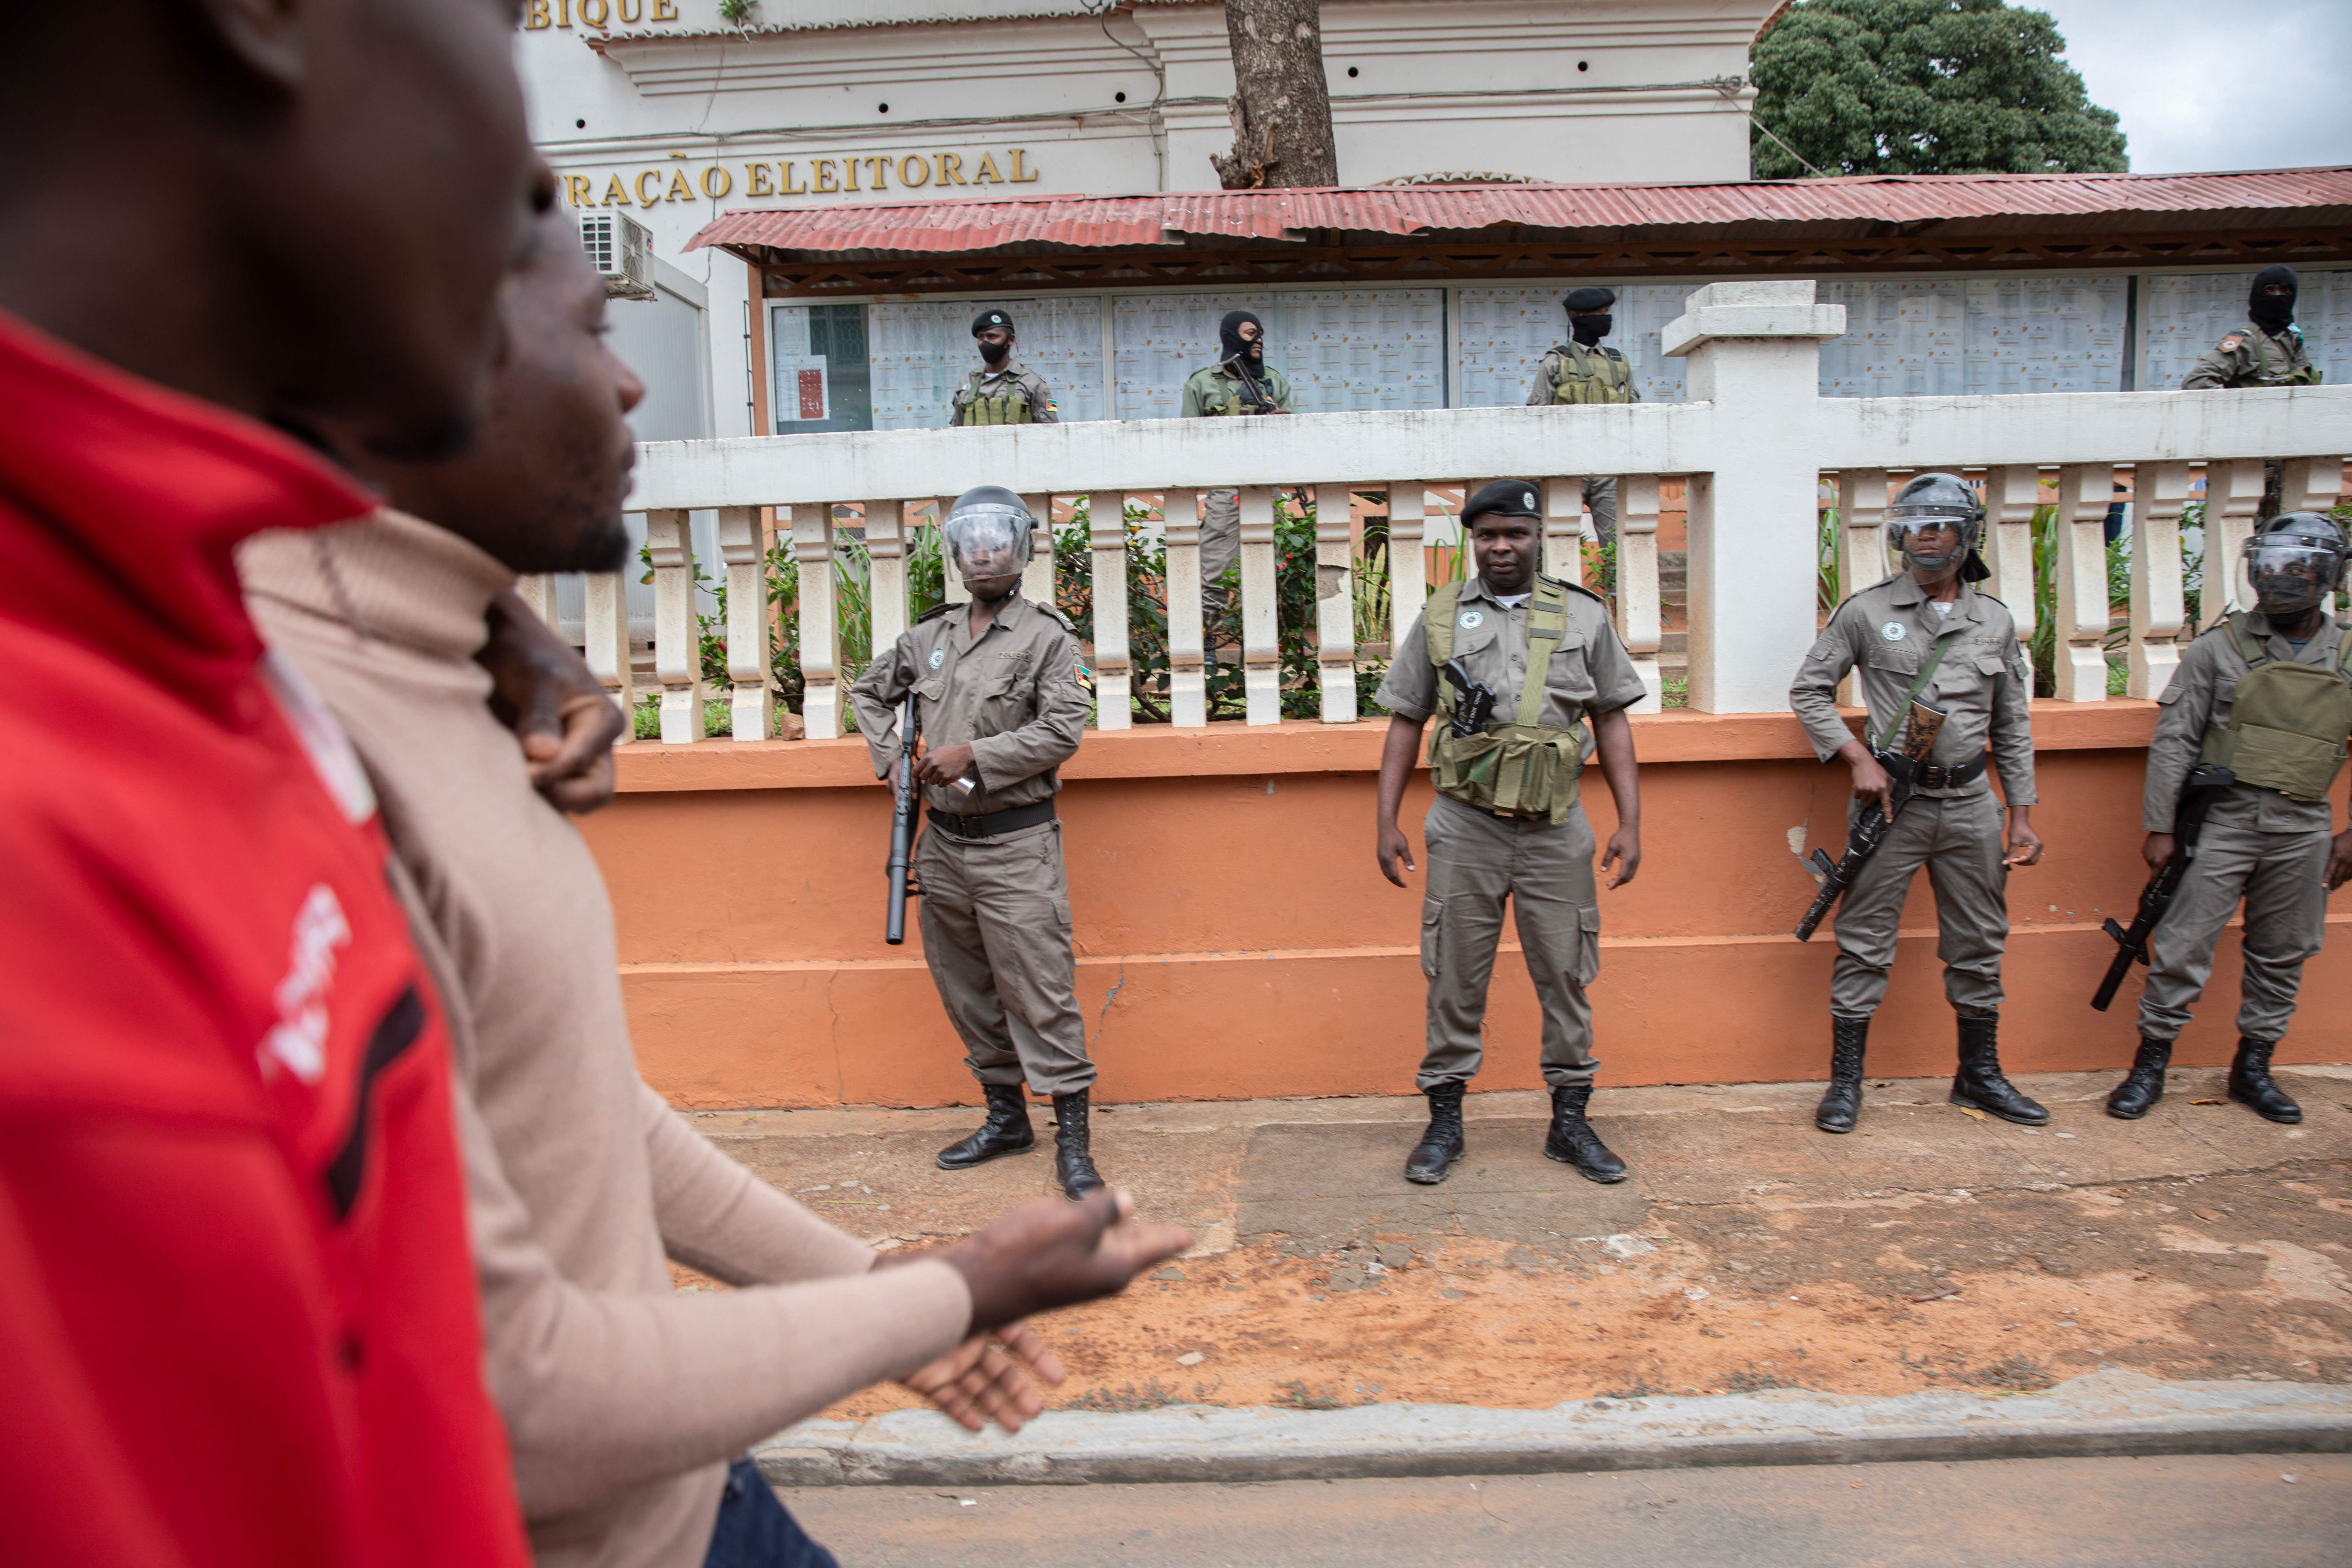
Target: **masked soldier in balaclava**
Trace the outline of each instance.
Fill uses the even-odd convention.
[[[973,322],[971,331],[984,363],[983,368],[972,372],[954,396],[951,426],[1059,422],[1057,410],[1046,384],[1034,372],[1018,363],[1014,357],[1015,328],[1010,316],[999,309],[982,310]]]
[[[1461,516],[1477,567],[1469,581],[1439,585],[1403,639],[1376,700],[1392,711],[1380,770],[1375,853],[1383,874],[1400,888],[1413,860],[1396,817],[1426,721],[1439,720],[1427,753],[1435,796],[1423,826],[1430,865],[1421,924],[1422,967],[1427,981],[1425,1049],[1415,1084],[1428,1099],[1431,1120],[1403,1169],[1408,1182],[1440,1184],[1466,1151],[1462,1112],[1467,1083],[1483,1064],[1482,1026],[1507,903],[1510,908],[1542,1013],[1541,1068],[1553,1104],[1544,1153],[1601,1184],[1624,1180],[1627,1167],[1587,1121],[1596,1071],[1588,988],[1601,967],[1594,833],[1582,810],[1578,780],[1590,745],[1613,796],[1619,823],[1600,858],[1612,889],[1633,880],[1641,861],[1638,768],[1627,710],[1647,692],[1600,598],[1579,584],[1540,575],[1541,522],[1533,482],[1496,480],[1471,496]]]
[[[1601,342],[1613,329],[1614,290],[1590,285],[1571,291],[1563,300],[1570,332],[1570,341],[1549,351],[1542,358],[1527,401],[1528,405],[1625,403],[1640,401],[1627,361],[1620,352]],[[1592,518],[1597,537],[1604,543],[1613,540],[1617,510],[1617,479],[1612,477],[1587,477],[1582,483],[1583,500]]]
[[[2301,1109],[2271,1078],[2272,1054],[2291,1022],[2304,964],[2321,950],[2327,895],[2352,876],[2352,830],[2336,835],[2328,795],[2352,735],[2352,644],[2329,613],[2346,574],[2347,533],[2331,517],[2294,511],[2271,521],[2245,544],[2242,559],[2255,608],[2233,612],[2189,645],[2164,692],[2149,752],[2143,807],[2144,858],[2159,868],[2174,856],[2175,812],[2192,768],[2227,767],[2236,778],[2214,798],[2172,904],[2151,935],[2138,1021],[2140,1042],[2131,1071],[2107,1100],[2111,1115],[2136,1120],[2160,1100],[2172,1047],[2210,975],[2219,935],[2243,902],[2242,997],[2227,1096],[2276,1123],[2300,1122]]]
[[[1292,390],[1283,373],[1265,363],[1265,335],[1258,317],[1245,310],[1234,310],[1223,316],[1220,328],[1221,360],[1194,373],[1184,384],[1181,412],[1182,417],[1289,414]],[[1205,491],[1201,517],[1200,542],[1204,623],[1226,600],[1221,579],[1238,561],[1239,530],[1238,490],[1223,489]],[[1214,647],[1205,648],[1208,663],[1214,664]]]
[[[2044,847],[2030,819],[2035,795],[2030,713],[2032,677],[2008,607],[1972,585],[1990,574],[1978,555],[1985,515],[1973,489],[1955,475],[1929,472],[1906,482],[1888,510],[1888,540],[1903,568],[1841,603],[1801,666],[1790,699],[1821,760],[1843,759],[1853,772],[1853,821],[1887,808],[1890,764],[1907,768],[1917,792],[1895,817],[1837,909],[1831,1006],[1833,1042],[1829,1089],[1816,1111],[1822,1131],[1851,1132],[1861,1109],[1866,1037],[1896,952],[1899,919],[1915,873],[1925,865],[1934,891],[1947,996],[1958,1015],[1958,1064],[1949,1099],[2024,1125],[2045,1124],[2050,1114],[2007,1081],[1997,1057],[2001,963],[2009,927],[2004,891],[2010,868],[2037,864]],[[1924,763],[1906,761],[1897,751],[1915,700],[1943,711],[1942,729]],[[1856,668],[1866,711],[1864,739],[1856,739],[1836,708],[1836,687]],[[1989,747],[2006,797],[2006,814],[1985,780]]]
[[[913,691],[923,745],[916,768],[930,822],[914,854],[925,960],[987,1102],[985,1124],[936,1156],[942,1169],[961,1169],[1035,1146],[1024,1088],[1051,1098],[1056,1114],[1057,1180],[1074,1201],[1104,1185],[1089,1156],[1089,1089],[1096,1077],[1075,994],[1071,918],[1055,797],[1058,767],[1077,751],[1092,693],[1074,629],[1055,608],[1028,602],[1018,592],[1037,524],[1017,495],[989,485],[958,497],[942,527],[949,563],[969,595],[929,610],[858,678],[850,693],[859,731],[866,737],[878,776],[887,776],[899,756],[898,705]]]
[[[2320,384],[2323,374],[2311,360],[2294,315],[2300,279],[2291,268],[2274,264],[2258,272],[2250,287],[2247,324],[2233,330],[2203,355],[2182,383],[2182,389],[2264,387]],[[2263,520],[2278,514],[2283,499],[2281,465],[2274,459],[2266,465],[2265,492],[2257,515]]]

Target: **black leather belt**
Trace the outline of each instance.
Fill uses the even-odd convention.
[[[977,816],[958,816],[927,807],[927,815],[935,826],[962,838],[982,838],[999,836],[1053,820],[1055,814],[1051,798],[1033,804]]]
[[[1951,766],[1915,763],[1911,771],[1913,786],[1921,789],[1957,789],[1973,781],[1984,772],[1988,756],[1980,754],[1968,762]]]

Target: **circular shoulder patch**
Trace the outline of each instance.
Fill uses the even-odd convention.
[[[1457,625],[1463,629],[1475,629],[1483,624],[1483,613],[1475,609],[1462,612]]]
[[[934,648],[929,656],[929,668],[935,670],[942,667],[945,656],[945,648]]]
[[[1903,623],[1896,621],[1888,621],[1880,627],[1882,637],[1890,643],[1902,641],[1907,636],[1907,628]]]

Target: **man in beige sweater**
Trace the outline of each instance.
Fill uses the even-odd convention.
[[[602,344],[604,295],[561,214],[508,300],[509,356],[480,438],[467,457],[424,468],[368,465],[396,503],[445,527],[394,511],[313,535],[261,535],[239,556],[249,599],[265,633],[321,694],[368,765],[452,1019],[490,1386],[504,1415],[538,1562],[603,1568],[832,1563],[800,1533],[741,1455],[750,1444],[877,1380],[903,1378],[973,1427],[989,1415],[1013,1428],[1040,1406],[1018,1363],[1056,1381],[1060,1371],[1018,1322],[1030,1312],[1107,1293],[1187,1244],[1180,1227],[1129,1222],[1125,1197],[1020,1208],[960,1245],[893,1263],[757,1180],[689,1130],[636,1075],[625,1025],[609,903],[596,865],[569,823],[534,793],[522,753],[486,705],[490,679],[472,659],[492,615],[526,613],[509,592],[517,571],[614,570],[626,548],[619,510],[634,450],[622,416],[642,391]],[[685,1296],[671,1292],[666,1255],[740,1289]]]

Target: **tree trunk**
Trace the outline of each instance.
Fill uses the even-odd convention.
[[[1321,43],[1318,0],[1223,0],[1237,90],[1228,105],[1236,139],[1231,156],[1210,155],[1223,188],[1328,186],[1339,183]]]

